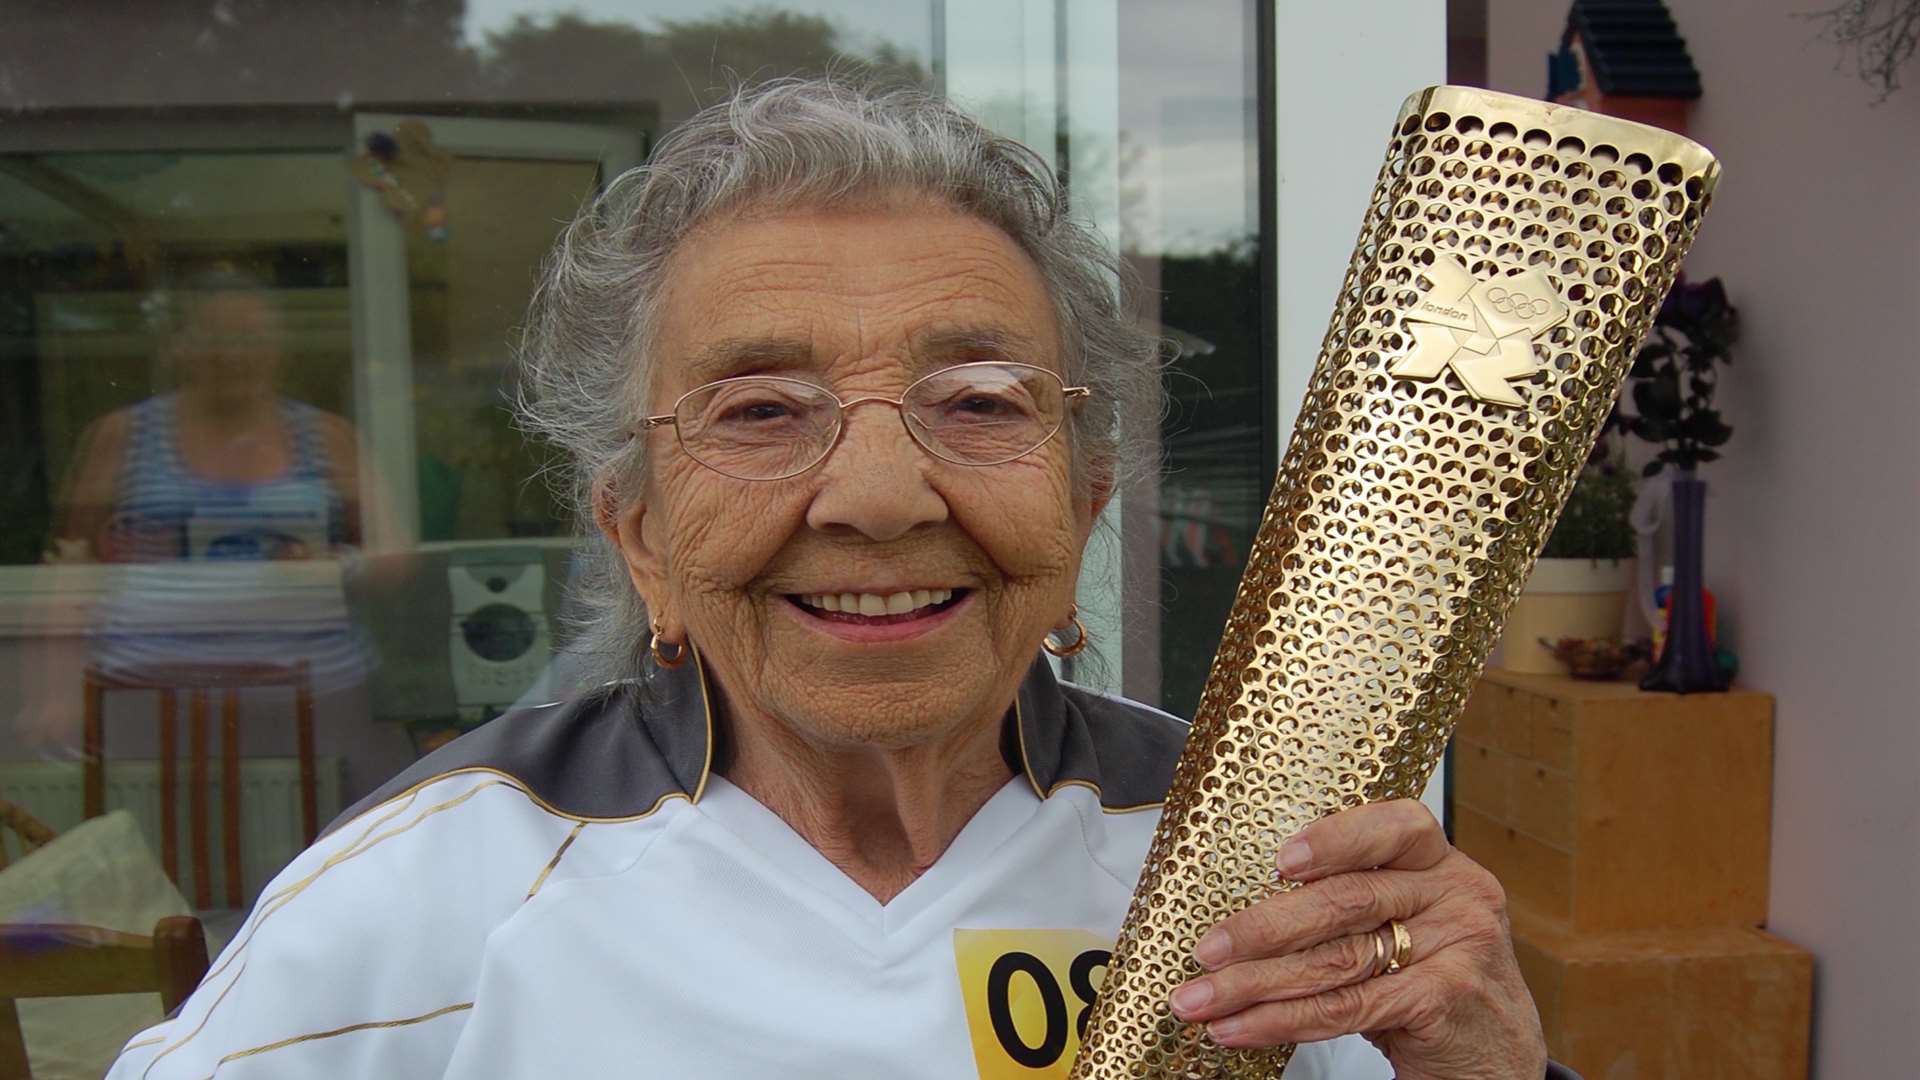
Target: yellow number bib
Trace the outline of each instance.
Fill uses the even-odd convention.
[[[1112,941],[1082,930],[960,930],[954,931],[954,951],[980,1080],[1028,1080],[1066,1077],[1076,1056],[1095,995],[1105,977]]]

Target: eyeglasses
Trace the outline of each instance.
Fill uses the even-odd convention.
[[[678,398],[671,413],[647,417],[638,425],[639,432],[671,424],[685,453],[704,466],[738,480],[769,481],[790,478],[815,467],[833,451],[844,431],[846,410],[865,403],[895,405],[910,437],[935,458],[961,465],[990,466],[1015,461],[1040,448],[1062,427],[1071,404],[1091,394],[1086,386],[1068,386],[1051,370],[1019,362],[964,363],[932,373],[910,385],[898,399],[870,395],[845,402],[822,386],[791,378],[767,376],[734,377],[703,385]]]

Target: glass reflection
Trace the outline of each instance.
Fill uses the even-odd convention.
[[[198,913],[216,952],[262,885],[305,841],[306,832],[425,752],[511,708],[578,690],[564,650],[570,528],[541,486],[545,454],[518,436],[500,406],[534,266],[573,207],[731,81],[860,67],[906,83],[993,88],[974,108],[1024,137],[1069,176],[1149,287],[1146,316],[1171,343],[1173,415],[1157,427],[1170,471],[1125,493],[1125,692],[1182,714],[1192,709],[1266,491],[1251,1],[1121,0],[1112,10],[1117,36],[1097,48],[1071,35],[1083,11],[1032,5],[1023,49],[1000,48],[1008,30],[969,4],[826,0],[719,9],[705,0],[351,0],[331,4],[21,5],[0,55],[0,435],[0,674],[0,799],[50,827],[42,865],[79,855],[120,875],[119,885],[9,893],[0,868],[0,921],[68,921],[146,934],[160,915]],[[37,1075],[98,1075],[124,1036],[154,1018],[40,1011],[23,1007]],[[240,799],[229,808],[220,754],[232,685]],[[243,822],[237,876],[221,853],[229,811]],[[1076,73],[1110,72],[1113,101],[1090,102]],[[171,792],[157,782],[167,740],[177,747]],[[195,778],[193,731],[205,722],[205,776]],[[86,793],[86,761],[103,762],[97,803]],[[259,678],[305,665],[293,683]],[[211,684],[197,722],[193,688]]]

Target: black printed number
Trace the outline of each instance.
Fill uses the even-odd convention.
[[[1029,953],[1014,950],[999,957],[990,968],[986,989],[989,1018],[996,1037],[1009,1057],[1018,1064],[1035,1070],[1055,1065],[1065,1051],[1068,1035],[1068,1020],[1066,999],[1055,976],[1040,959]],[[1011,981],[1021,973],[1031,979],[1039,993],[1044,1017],[1044,1031],[1038,1045],[1027,1045],[1015,1025],[1011,1005]],[[1069,985],[1083,1007],[1073,1021],[1074,1031],[1083,1037],[1096,994],[1091,982],[1093,971],[1108,964],[1111,954],[1106,950],[1089,950],[1077,955],[1069,971]]]
[[[1097,992],[1091,981],[1093,972],[1097,969],[1106,967],[1111,959],[1111,952],[1107,950],[1089,950],[1078,954],[1070,968],[1070,987],[1084,1006],[1075,1019],[1075,1032],[1083,1042],[1086,1036],[1086,1029],[1095,1000]]]

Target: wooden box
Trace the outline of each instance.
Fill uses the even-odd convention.
[[[1453,787],[1455,844],[1498,876],[1515,901],[1578,932],[1696,927],[1755,927],[1767,916],[1772,765],[1772,698],[1752,691],[1682,696],[1641,692],[1632,683],[1597,683],[1489,669],[1457,728]]]
[[[1515,946],[1523,973],[1535,999],[1552,1056],[1590,1080],[1805,1080],[1808,1067],[1813,960],[1809,953],[1751,927],[1692,928],[1580,935],[1516,906],[1513,915]]]

